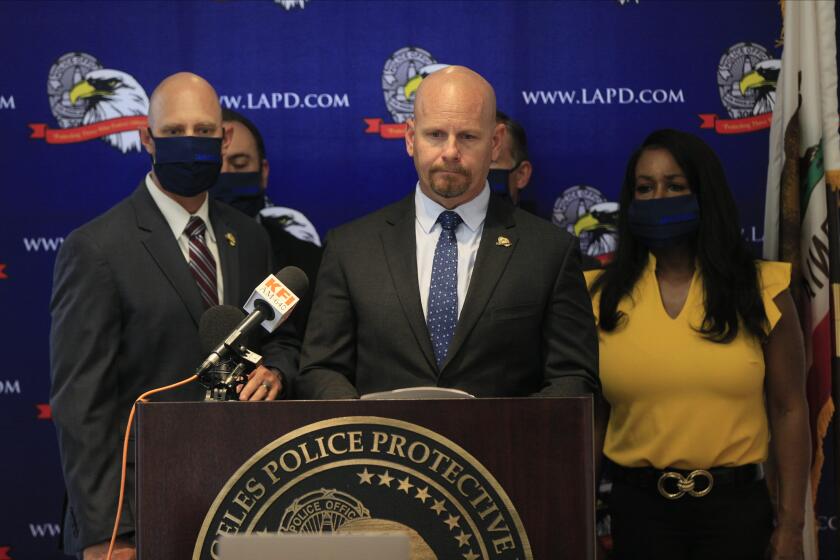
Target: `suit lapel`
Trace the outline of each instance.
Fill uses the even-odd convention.
[[[237,238],[234,230],[218,210],[218,205],[211,200],[209,210],[220,260],[220,267],[224,285],[223,304],[238,305],[245,303],[238,301],[240,292],[239,277],[239,252],[235,242]]]
[[[447,353],[447,358],[441,367],[442,372],[460,349],[481,316],[490,298],[516,247],[518,238],[513,217],[514,207],[492,195],[489,201],[487,214],[467,294],[454,334]]]
[[[423,354],[433,371],[437,371],[437,368],[420,300],[416,256],[416,242],[414,200],[414,193],[394,207],[394,211],[386,220],[388,225],[381,234],[385,256],[399,300],[412,331]]]
[[[169,226],[148,192],[144,180],[131,196],[132,204],[135,210],[141,242],[148,251],[163,274],[171,284],[179,296],[197,326],[204,311],[204,306],[198,288],[187,263]]]

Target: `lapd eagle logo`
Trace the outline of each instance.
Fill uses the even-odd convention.
[[[422,79],[435,71],[449,66],[437,62],[428,51],[418,47],[404,47],[393,53],[386,62],[382,74],[382,87],[386,105],[395,123],[404,123],[413,116],[414,104],[414,97]]]
[[[555,201],[552,218],[553,223],[578,237],[581,250],[584,254],[597,258],[603,262],[608,261],[617,247],[617,230],[618,204],[610,201],[596,188],[588,185],[577,185],[565,190]]]
[[[48,94],[53,115],[63,129],[90,126],[128,117],[147,116],[150,101],[145,91],[135,78],[123,71],[106,68],[92,55],[77,52],[62,55],[51,68],[48,79]],[[103,141],[124,153],[142,150],[137,130],[124,130],[101,136]]]
[[[776,82],[781,68],[781,61],[772,58],[768,50],[760,44],[743,42],[732,46],[721,56],[718,66],[717,79],[720,98],[730,117],[736,119],[771,113],[774,107]]]
[[[84,79],[73,86],[69,94],[71,103],[83,102],[86,106],[81,124],[86,125],[127,116],[145,115],[148,113],[149,101],[145,92],[136,80],[127,73],[111,69],[101,69],[89,73]],[[134,150],[141,151],[141,146],[138,131],[127,131],[105,136],[101,139],[124,153]]]

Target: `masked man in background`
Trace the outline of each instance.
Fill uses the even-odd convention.
[[[499,154],[491,163],[488,178],[491,190],[495,193],[510,200],[516,207],[521,205],[521,192],[529,183],[533,170],[528,151],[527,135],[523,126],[502,111],[496,110],[496,123],[504,126],[505,130]],[[532,211],[530,207],[525,210]]]
[[[268,232],[276,267],[297,266],[305,272],[310,282],[310,294],[313,290],[322,254],[319,236],[314,226],[301,212],[290,208],[272,205],[267,193],[268,180],[270,169],[263,138],[256,126],[248,119],[235,111],[222,109],[223,125],[233,130],[233,137],[223,159],[221,172],[215,184],[209,191],[211,196],[228,204],[259,221]],[[291,318],[301,335],[305,330],[312,298],[302,298]]]

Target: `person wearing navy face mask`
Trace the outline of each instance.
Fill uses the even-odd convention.
[[[507,198],[515,205],[519,206],[521,202],[521,191],[528,185],[533,170],[528,151],[527,135],[522,125],[501,111],[496,110],[496,122],[505,126],[506,131],[498,157],[491,164],[488,174],[488,179],[492,192],[500,196]]]
[[[266,156],[263,138],[251,121],[243,116],[223,107],[222,112],[223,123],[234,132],[234,136],[222,162],[221,173],[209,192],[212,197],[230,205],[253,218],[257,218],[262,210],[268,206],[266,190],[268,182],[270,167]]]
[[[275,269],[266,232],[249,217],[209,198],[207,192],[217,178],[233,132],[223,127],[218,97],[210,84],[195,74],[179,73],[164,79],[151,96],[147,129],[140,131],[141,141],[151,157],[151,171],[123,202],[68,235],[56,258],[51,311],[51,403],[68,497],[63,529],[64,552],[89,560],[105,558],[115,516],[119,484],[122,434],[132,403],[141,393],[188,378],[206,355],[199,338],[198,323],[205,309],[218,304],[243,305],[253,288]],[[292,323],[287,323],[253,349],[264,356],[264,365],[256,368],[239,394],[241,400],[271,400],[283,397],[297,372],[299,341]],[[130,499],[122,515],[114,560],[134,559],[134,513]],[[203,400],[206,389],[196,382],[159,395],[161,400]],[[129,464],[126,495],[134,496],[133,464]]]
[[[741,235],[736,208],[721,164],[714,152],[696,136],[673,129],[653,132],[630,159],[620,197],[619,240],[615,258],[604,270],[585,273],[599,330],[600,370],[604,399],[599,434],[614,484],[610,502],[615,558],[620,559],[801,559],[806,489],[810,454],[803,339],[790,290],[790,264],[755,260]],[[771,505],[761,465],[772,456],[778,475],[777,508]]]
[[[209,192],[211,196],[228,204],[265,224],[273,224],[295,238],[319,249],[315,255],[320,258],[321,241],[318,232],[310,220],[298,210],[273,204],[267,192],[270,168],[262,135],[257,127],[247,118],[241,114],[226,108],[221,111],[224,125],[235,132],[227,153],[223,159],[221,172]],[[306,267],[301,267],[311,279],[316,275]]]
[[[299,211],[287,207],[273,206],[267,194],[267,188],[269,176],[269,162],[266,156],[264,140],[256,126],[248,119],[235,111],[222,109],[223,125],[233,131],[233,137],[223,158],[221,172],[209,192],[212,197],[228,204],[260,222],[268,233],[277,267],[296,266],[302,269],[310,280],[309,293],[313,293],[323,250],[320,245],[320,237],[311,222]],[[303,298],[291,318],[301,335],[305,331],[312,298]]]
[[[505,134],[498,157],[491,162],[487,179],[493,194],[508,200],[515,206],[532,214],[536,214],[536,209],[532,200],[524,200],[520,193],[529,185],[533,170],[533,166],[529,156],[527,135],[523,126],[502,111],[496,110],[496,123],[504,125],[505,129]],[[601,262],[589,255],[582,254],[582,270],[601,269]]]

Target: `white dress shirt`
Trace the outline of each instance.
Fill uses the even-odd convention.
[[[490,195],[489,185],[485,183],[484,189],[472,200],[453,209],[464,222],[457,227],[455,234],[458,248],[457,292],[459,317],[463,306],[474,266],[488,207]],[[421,190],[418,181],[415,192],[416,230],[416,254],[420,297],[424,316],[428,315],[428,300],[435,249],[442,229],[441,225],[437,223],[438,216],[447,209],[425,195]]]
[[[163,215],[177,241],[185,260],[189,263],[189,239],[184,231],[191,217],[196,216],[201,218],[206,225],[205,242],[216,263],[216,278],[218,301],[223,303],[223,279],[218,249],[213,228],[209,218],[209,196],[207,196],[198,210],[192,215],[179,204],[161,191],[151,178],[151,174],[147,174],[145,184],[153,200]]]

